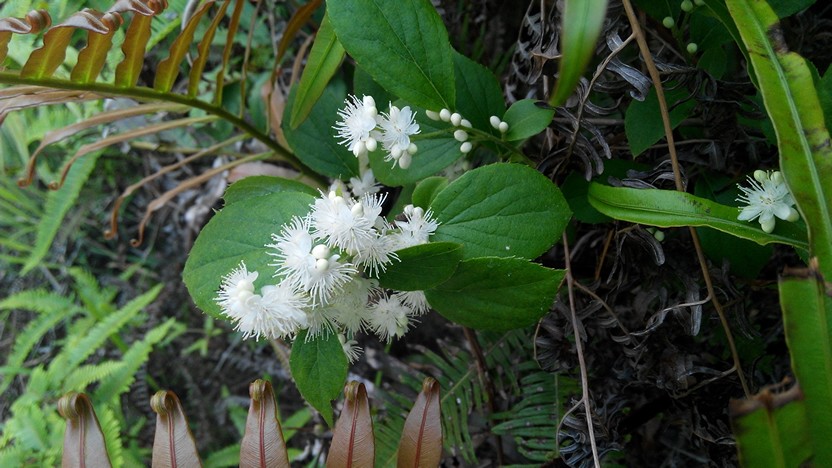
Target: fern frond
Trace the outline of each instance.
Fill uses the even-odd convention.
[[[177,323],[174,319],[170,319],[150,330],[143,339],[132,344],[128,350],[123,356],[120,362],[124,366],[102,380],[95,394],[95,400],[99,401],[115,403],[120,395],[127,391],[135,380],[136,371],[147,361],[154,346],[165,338],[171,329]]]
[[[74,370],[65,378],[62,390],[65,392],[72,391],[83,392],[90,384],[100,381],[109,377],[124,367],[124,363],[119,361],[105,361],[100,363],[80,366]]]
[[[33,10],[23,18],[0,18],[0,66],[4,60],[8,51],[8,44],[13,34],[35,34],[51,25],[51,19],[45,10]]]
[[[114,310],[113,302],[117,294],[117,289],[109,287],[102,287],[98,281],[89,271],[77,267],[69,268],[69,273],[75,282],[74,289],[85,308],[88,311],[96,318],[103,318]]]
[[[101,346],[109,337],[118,333],[121,328],[140,313],[142,309],[152,302],[161,291],[162,285],[157,285],[146,293],[132,300],[119,310],[110,314],[100,321],[85,334],[66,343],[62,350],[49,367],[50,376],[55,380],[62,380],[74,369],[79,365]],[[57,367],[56,363],[61,363]]]
[[[119,420],[112,408],[108,405],[104,405],[100,410],[96,412],[99,419],[99,423],[104,437],[109,457],[112,465],[117,467],[124,466],[124,448],[121,434],[123,429]]]
[[[49,292],[43,289],[32,289],[19,292],[0,301],[0,310],[18,309],[23,310],[27,310],[41,314],[48,314],[56,310],[62,310],[71,313],[78,310],[78,306],[74,302],[72,298]]]
[[[514,437],[518,452],[531,461],[540,462],[551,461],[558,456],[557,428],[570,396],[580,391],[577,380],[542,371],[538,371],[524,376],[520,381],[523,391],[520,400],[511,410],[493,415],[494,419],[501,422],[491,429],[496,434]]]
[[[6,370],[3,374],[3,381],[0,385],[0,396],[6,391],[18,374],[17,369],[21,369],[26,358],[37,343],[42,339],[45,334],[63,320],[69,318],[77,312],[77,308],[74,304],[69,307],[56,307],[46,311],[36,319],[30,322],[20,333],[16,335],[14,345],[10,354],[5,363]]]

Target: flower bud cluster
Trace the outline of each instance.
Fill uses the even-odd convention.
[[[256,271],[249,271],[244,261],[222,278],[215,302],[245,338],[292,338],[301,330],[308,330],[307,338],[329,333],[338,334],[347,355],[352,361],[359,355],[354,336],[360,332],[372,332],[385,342],[403,336],[412,325],[415,318],[430,309],[423,291],[390,291],[380,288],[376,279],[393,261],[398,261],[397,250],[426,243],[439,225],[430,211],[411,205],[405,206],[401,221],[388,222],[381,214],[384,196],[372,192],[354,199],[348,192],[333,190],[315,199],[308,216],[294,218],[272,235],[272,242],[265,246],[267,254],[272,260],[267,264],[274,268],[276,283],[262,286],[258,295],[254,284],[260,274]]]

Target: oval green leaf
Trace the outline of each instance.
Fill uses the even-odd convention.
[[[530,167],[517,164],[500,163],[488,165],[468,172],[442,190],[430,204],[440,224],[432,240],[462,243],[464,259],[487,256],[534,258],[546,251],[559,239],[571,217],[571,212],[561,192],[549,179]]]
[[[454,71],[452,57],[452,50],[444,24],[429,0],[328,0],[327,9],[338,39],[360,67],[369,72],[375,81],[394,94],[414,105],[433,110],[453,107],[455,99]]]
[[[433,176],[425,179],[418,183],[414,189],[411,199],[413,205],[427,209],[437,194],[443,190],[450,183],[446,177],[438,176]]]
[[[333,411],[330,402],[338,397],[347,377],[348,367],[347,359],[337,336],[333,334],[316,337],[307,341],[307,330],[302,330],[295,339],[292,348],[290,359],[291,372],[299,391],[306,401],[319,411],[329,426],[333,427]]]
[[[438,285],[452,276],[462,258],[462,245],[449,242],[433,242],[428,244],[418,245],[397,251],[400,261],[395,261],[383,272],[378,276],[379,284],[383,287],[403,291],[413,291],[429,289]]]
[[[508,124],[509,128],[505,135],[506,141],[513,141],[525,139],[537,134],[544,130],[552,120],[554,114],[554,110],[548,107],[541,107],[537,105],[537,101],[530,99],[524,99],[514,103],[505,113],[502,120]]]
[[[452,277],[434,289],[424,291],[431,306],[446,318],[462,325],[477,329],[497,331],[503,331],[532,325],[547,313],[566,271],[549,269],[520,258],[483,257],[462,261]]]
[[[226,207],[231,204],[241,201],[246,201],[253,197],[265,196],[280,192],[299,192],[308,194],[316,198],[319,194],[315,189],[303,183],[294,180],[271,176],[249,176],[235,182],[230,185],[223,197]]]
[[[249,271],[259,271],[259,276],[255,284],[259,287],[271,281],[275,268],[268,265],[272,258],[266,254],[265,245],[270,242],[271,233],[279,232],[282,225],[290,221],[293,216],[303,216],[308,212],[314,200],[312,196],[297,192],[278,192],[266,195],[249,197],[245,203],[236,202],[225,207],[212,218],[199,234],[191,250],[183,272],[183,279],[196,305],[206,313],[221,318],[221,312],[214,300],[223,277],[244,261]]]
[[[455,51],[453,55],[456,85],[456,110],[472,123],[473,127],[485,131],[496,132],[491,126],[489,120],[492,115],[500,116],[506,111],[501,87],[497,78],[489,69]]]

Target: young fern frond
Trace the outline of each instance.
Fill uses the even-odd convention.
[[[110,287],[103,287],[93,275],[89,271],[77,267],[69,268],[69,273],[75,283],[73,288],[76,292],[84,307],[88,311],[96,318],[102,318],[115,310],[113,303],[117,294],[117,289]]]
[[[105,405],[97,413],[109,456],[113,466],[124,466],[124,447],[121,434],[123,429],[116,412],[110,405]]]
[[[175,319],[170,319],[150,330],[143,339],[132,344],[126,353],[124,353],[119,363],[123,365],[101,381],[99,386],[95,393],[95,401],[117,403],[117,398],[127,391],[135,380],[136,371],[147,361],[154,346],[167,337],[171,329],[176,323]]]

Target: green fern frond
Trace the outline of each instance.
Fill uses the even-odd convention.
[[[105,361],[100,363],[81,366],[74,370],[64,379],[63,392],[73,391],[82,392],[91,384],[107,378],[125,366],[124,362],[117,361]]]
[[[31,311],[41,314],[49,314],[56,310],[60,310],[70,314],[75,312],[79,309],[72,299],[72,298],[49,292],[43,289],[32,289],[19,292],[0,301],[0,310],[18,309]]]
[[[141,312],[143,308],[150,304],[161,291],[162,285],[157,285],[146,293],[132,300],[119,310],[110,314],[90,329],[88,333],[67,342],[59,355],[49,367],[49,374],[57,379],[61,380],[86,359],[110,337],[117,334],[122,327]],[[56,362],[60,362],[60,367],[55,366]]]
[[[33,348],[43,337],[45,334],[63,320],[69,318],[77,312],[77,308],[73,305],[70,307],[55,307],[50,310],[44,309],[43,315],[32,321],[18,334],[16,335],[14,345],[10,354],[5,363],[6,370],[3,374],[3,381],[0,385],[0,396],[6,391],[18,373],[14,369],[20,369]],[[24,291],[27,293],[33,291]]]
[[[123,356],[120,362],[123,366],[103,380],[101,382],[95,394],[96,401],[115,403],[120,395],[127,391],[135,380],[135,375],[138,370],[148,359],[153,347],[167,336],[171,329],[177,322],[172,318],[148,332],[143,339],[132,344],[128,350]]]
[[[542,371],[538,371],[524,376],[521,380],[523,390],[520,401],[508,411],[493,415],[494,419],[501,422],[491,429],[496,434],[513,437],[517,445],[517,451],[531,461],[540,462],[550,461],[558,456],[557,427],[568,403],[569,397],[580,391],[578,382],[574,379]]]
[[[96,411],[104,438],[112,466],[118,467],[124,465],[124,448],[121,435],[123,429],[119,420],[112,408],[108,404]]]
[[[89,272],[84,269],[75,267],[69,269],[69,273],[75,282],[74,289],[86,309],[96,318],[102,318],[113,312],[114,308],[113,303],[117,293],[116,288],[102,287],[96,278]]]

